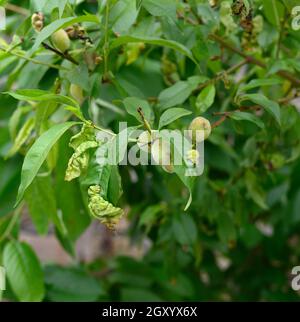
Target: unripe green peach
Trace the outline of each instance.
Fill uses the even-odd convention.
[[[70,41],[69,37],[66,31],[62,29],[59,30],[52,34],[51,39],[53,44],[57,49],[63,53],[67,51],[70,47],[71,44]]]
[[[160,165],[169,166],[171,165],[171,148],[170,143],[165,141],[160,138],[154,141],[151,146],[151,153],[152,157],[156,164]]]
[[[70,89],[70,93],[73,98],[80,104],[84,101],[83,91],[81,87],[75,84],[71,84]]]
[[[186,155],[186,159],[187,163],[193,165],[197,165],[199,163],[199,159],[200,155],[198,151],[196,149],[192,149],[188,151],[187,151]]]
[[[39,21],[37,22],[36,22],[34,26],[36,31],[40,32],[43,28],[43,21]]]
[[[211,132],[211,127],[210,122],[206,119],[202,117],[196,117],[191,123],[189,127],[189,135],[193,142],[200,142],[202,141],[200,133],[197,136],[197,131],[204,131],[203,134],[204,137],[203,138],[204,140],[208,138]]]

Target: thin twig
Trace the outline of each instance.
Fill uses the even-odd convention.
[[[109,130],[107,130],[96,125],[96,124],[93,123],[89,125],[93,126],[92,127],[101,132],[107,133],[108,134],[112,136],[116,136],[117,135]]]
[[[42,42],[42,44],[44,48],[49,50],[53,52],[58,55],[64,59],[65,59],[71,62],[76,65],[80,65],[79,64],[72,56],[70,56],[67,52],[63,53],[53,47],[49,45],[44,42]]]
[[[5,9],[6,9],[13,12],[26,16],[29,16],[30,15],[30,11],[26,9],[13,4],[8,3],[5,5]]]
[[[179,11],[177,11],[177,15],[178,19],[184,19],[182,20],[186,21],[192,25],[198,25],[199,23],[191,18],[192,17],[186,17]]]
[[[14,211],[13,215],[6,229],[0,238],[0,242],[1,242],[10,236],[10,234],[14,227],[17,221],[21,215],[22,214],[22,210],[24,205],[24,203],[21,203],[18,208]]]
[[[219,120],[214,123],[213,123],[211,127],[214,128],[215,128],[222,124],[227,118],[227,114],[226,114],[222,116]]]
[[[278,39],[276,51],[276,55],[275,56],[277,60],[279,57],[281,45],[281,43],[283,39],[285,29],[284,29],[287,18],[288,20],[289,15],[287,14],[286,7],[284,10],[284,17],[280,26],[280,30]]]
[[[8,53],[12,55],[25,60],[33,63],[36,64],[47,66],[51,68],[58,69],[63,69],[68,70],[65,67],[52,64],[47,63],[39,60],[33,59],[29,57],[24,56],[18,53],[13,51],[9,51]],[[6,50],[0,47],[0,51],[1,50],[5,52],[6,52]]]
[[[225,73],[226,74],[230,74],[242,67],[244,65],[248,63],[249,62],[245,59],[235,65],[234,65],[225,71],[217,74],[214,78],[210,79],[207,81],[199,85],[195,91],[199,91],[204,88],[208,85],[212,83],[214,83],[222,79]]]
[[[239,55],[245,58],[248,62],[249,63],[254,64],[262,68],[266,69],[268,67],[267,66],[264,62],[244,53],[243,51],[226,42],[223,38],[219,36],[214,34],[209,34],[209,38],[216,41],[222,45],[222,46]],[[288,80],[292,83],[297,86],[300,86],[300,79],[299,79],[294,75],[289,72],[282,70],[280,70],[276,72],[276,74]]]
[[[253,105],[249,106],[240,106],[238,109],[229,111],[219,112],[214,112],[213,115],[216,116],[221,116],[221,118],[219,120],[212,124],[212,128],[214,128],[218,126],[224,122],[230,115],[230,114],[234,112],[245,111],[257,111],[261,110],[262,107],[259,105]],[[294,92],[293,95],[288,96],[277,100],[278,103],[283,105],[287,104],[296,97],[297,93],[298,92]]]
[[[151,134],[152,132],[152,130],[149,123],[148,122],[145,117],[141,107],[138,107],[137,110],[141,117],[143,123],[147,131]]]

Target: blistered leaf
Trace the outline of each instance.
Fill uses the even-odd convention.
[[[68,166],[66,171],[65,180],[70,181],[80,176],[82,172],[87,169],[89,161],[89,150],[95,148],[99,147],[99,144],[96,139],[94,129],[90,126],[84,124],[80,132],[71,138],[69,146],[70,145],[75,151],[68,162]]]
[[[118,222],[119,222],[124,213],[124,212],[121,208],[115,207],[112,204],[105,200],[100,195],[101,188],[97,185],[89,187],[88,191],[88,195],[89,199],[88,207],[92,216],[98,219],[102,224],[106,225],[109,229],[113,229]]]
[[[228,1],[223,1],[222,3],[221,1],[220,14],[220,19],[221,23],[225,26],[226,30],[226,33],[229,34],[234,31],[236,31],[238,27],[233,18],[231,7],[231,3]]]
[[[82,127],[81,131],[72,137],[69,144],[74,150],[78,148],[81,144],[87,141],[96,141],[95,133],[94,128],[85,124]]]
[[[82,172],[83,171],[88,168],[87,167],[89,162],[89,154],[88,150],[94,148],[98,147],[98,143],[95,141],[88,141],[83,143],[75,150],[74,154],[70,158],[66,172],[65,179],[66,181],[70,181],[80,176]]]

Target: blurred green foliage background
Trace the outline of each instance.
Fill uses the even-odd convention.
[[[117,133],[119,121],[127,121],[130,127],[137,125],[137,120],[125,110],[123,101],[130,96],[149,102],[154,117],[153,128],[157,127],[160,117],[165,110],[174,107],[184,108],[192,112],[168,125],[170,129],[186,130],[193,118],[200,115],[206,117],[215,127],[205,144],[205,172],[191,184],[193,199],[190,208],[184,213],[188,190],[176,174],[170,174],[155,166],[121,166],[113,170],[114,175],[108,197],[114,196],[117,183],[121,177],[123,194],[117,205],[126,210],[127,234],[133,245],[143,245],[143,258],[107,254],[90,262],[81,262],[76,254],[74,244],[91,223],[80,179],[65,183],[64,175],[72,150],[68,145],[70,137],[80,129],[69,130],[55,146],[19,208],[14,209],[24,156],[38,136],[54,125],[75,117],[52,102],[21,102],[4,93],[0,97],[0,263],[6,267],[8,276],[8,290],[1,295],[7,300],[25,301],[178,300],[192,301],[205,300],[299,300],[299,294],[291,288],[291,269],[300,264],[300,140],[299,97],[300,71],[300,30],[293,30],[292,23],[299,19],[300,11],[292,17],[292,11],[299,1],[277,0],[203,1],[150,0],[64,1],[23,0],[19,1],[0,1],[0,6],[6,6],[7,29],[0,32],[0,92],[24,89],[41,89],[69,96],[70,82],[83,87],[85,99],[81,107],[85,117]],[[81,25],[92,41],[73,39],[70,54],[81,63],[77,66],[41,46],[31,52],[38,35],[31,26],[31,14],[41,10],[45,16],[45,27],[68,17],[83,16],[88,13],[98,18],[100,23],[82,21]],[[41,235],[54,234],[63,247],[73,258],[72,265],[64,267],[54,263],[40,262],[31,247],[19,241],[24,213],[28,213],[34,224],[36,233]],[[59,215],[67,233],[63,234],[53,223],[54,213]],[[204,85],[191,86],[188,79],[194,76],[205,77]],[[24,125],[31,117],[36,124],[25,136]],[[118,235],[118,226],[115,232],[106,232],[112,240]],[[124,41],[122,45],[113,47],[122,36]],[[95,64],[95,55],[101,58],[100,64]],[[15,150],[6,158],[13,145]],[[23,139],[17,136],[23,130]]]

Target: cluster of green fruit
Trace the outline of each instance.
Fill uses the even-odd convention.
[[[55,32],[51,35],[51,42],[55,49],[62,54],[67,54],[71,46],[71,39],[76,39],[81,38],[85,31],[78,25],[73,26],[69,27],[65,30],[64,29],[60,29]],[[31,20],[32,26],[36,32],[40,32],[44,26],[44,16],[42,12],[37,12],[32,15]],[[82,104],[84,100],[84,96],[82,88],[76,84],[71,84],[69,91],[71,96],[80,104]],[[99,57],[96,58],[99,59]]]
[[[62,53],[63,53],[67,52],[70,48],[71,44],[69,36],[67,32],[63,29],[58,30],[52,34],[51,39],[52,43],[55,47],[58,50]],[[34,31],[39,32],[43,29],[44,25],[44,17],[43,13],[39,12],[37,12],[32,15],[31,19],[32,27],[36,30]]]
[[[142,152],[150,153],[152,158],[157,165],[161,165],[164,170],[169,173],[174,173],[174,155],[171,146],[170,142],[165,140],[160,134],[158,130],[149,130],[141,133],[138,139],[137,143],[139,147]],[[198,165],[200,156],[198,151],[196,148],[196,144],[199,143],[208,138],[211,132],[211,127],[210,123],[206,118],[202,117],[196,117],[190,124],[188,130],[188,135],[192,145],[192,149],[189,149],[184,157],[185,162],[189,167],[193,167]]]

